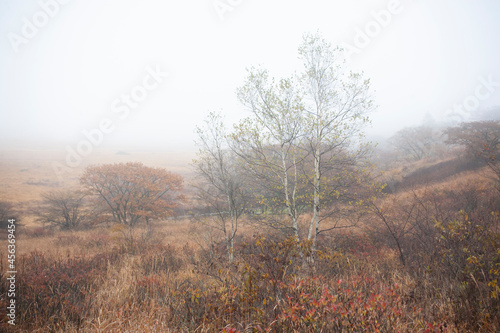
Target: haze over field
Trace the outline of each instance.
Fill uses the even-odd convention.
[[[500,33],[499,0],[373,0],[313,1],[215,0],[176,1],[154,0],[0,0],[0,332],[319,332],[440,332],[457,333],[500,332]]]
[[[5,0],[0,6],[0,149],[35,148],[49,146],[64,152],[68,146],[74,149],[89,136],[94,139],[93,148],[134,149],[194,150],[194,128],[209,111],[222,110],[230,124],[246,114],[236,97],[235,90],[243,83],[248,67],[261,64],[277,77],[302,70],[296,55],[303,33],[319,31],[334,45],[342,45],[352,51],[348,66],[371,77],[377,111],[372,114],[373,126],[368,131],[369,135],[387,137],[402,127],[421,124],[429,112],[435,120],[451,122],[472,119],[484,110],[500,105],[500,69],[498,63],[500,52],[500,2],[493,0],[473,1],[378,1],[368,0],[335,2],[319,1],[245,1],[211,0],[189,2],[175,1],[58,1],[54,0],[30,1]],[[103,136],[95,133],[97,127]]]

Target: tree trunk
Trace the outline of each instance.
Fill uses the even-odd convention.
[[[315,152],[314,165],[315,173],[314,180],[313,203],[313,215],[310,223],[308,235],[308,240],[311,241],[311,252],[309,257],[307,258],[308,262],[314,262],[314,252],[316,248],[316,238],[318,233],[319,223],[320,199],[320,187],[321,183],[320,164],[320,158],[319,151],[318,148]]]
[[[314,247],[315,246],[317,233],[318,233],[319,223],[320,199],[320,187],[321,183],[320,164],[320,160],[319,151],[316,151],[316,155],[314,161],[315,176],[314,179],[313,204],[313,215],[310,224],[308,236],[308,240],[312,241]]]

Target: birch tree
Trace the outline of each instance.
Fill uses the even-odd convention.
[[[363,128],[370,121],[366,114],[373,108],[369,93],[370,82],[361,75],[347,71],[342,58],[342,49],[333,47],[319,35],[306,34],[299,49],[299,55],[304,65],[304,73],[302,77],[302,81],[305,92],[305,113],[304,113],[307,148],[312,155],[313,161],[313,169],[311,177],[312,195],[312,216],[309,227],[308,238],[315,244],[319,229],[321,211],[323,207],[326,173],[338,162],[337,158],[340,153],[351,155],[350,158],[362,154],[361,149],[353,154],[352,149]]]
[[[244,166],[252,178],[258,181],[260,189],[272,194],[268,201],[263,203],[269,207],[273,204],[284,208],[288,217],[285,221],[274,220],[274,226],[292,231],[298,240],[299,234],[298,220],[300,213],[299,183],[298,166],[304,158],[303,151],[297,148],[303,135],[303,112],[302,97],[297,80],[293,78],[282,79],[277,82],[270,77],[267,70],[250,68],[245,84],[238,89],[238,98],[252,115],[236,125],[232,138],[232,149],[244,162]],[[261,202],[266,199],[262,195]]]

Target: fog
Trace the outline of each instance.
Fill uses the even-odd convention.
[[[449,123],[472,119],[482,112],[500,105],[500,2],[493,0],[466,1],[395,0],[319,1],[208,0],[202,1],[50,0],[30,1],[2,0],[0,7],[0,148],[29,147],[37,148],[47,146],[63,151],[69,147],[75,148],[82,140],[91,140],[96,147],[118,149],[194,150],[194,129],[208,111],[222,111],[230,124],[245,116],[245,111],[236,98],[235,89],[243,84],[248,66],[262,65],[275,76],[286,76],[302,69],[296,51],[304,33],[318,31],[333,44],[346,47],[351,51],[348,66],[355,71],[362,71],[371,79],[377,111],[372,114],[372,126],[366,132],[371,136],[389,136],[402,127],[419,125],[426,119]]]

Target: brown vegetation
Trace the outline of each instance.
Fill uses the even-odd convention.
[[[20,250],[18,288],[24,292],[18,303],[19,317],[17,331],[33,331],[39,329],[58,332],[184,331],[217,332],[269,331],[274,332],[349,332],[353,331],[388,332],[496,332],[500,327],[497,316],[500,312],[498,278],[500,274],[499,198],[489,181],[473,175],[470,182],[459,182],[455,179],[380,199],[381,215],[368,215],[364,227],[319,236],[314,263],[303,259],[312,248],[309,242],[297,243],[295,239],[270,231],[263,234],[246,219],[235,249],[235,261],[228,263],[223,238],[216,236],[204,243],[199,240],[204,228],[187,220],[172,220],[154,225],[156,237],[145,239],[140,236],[148,231],[142,227],[136,228],[132,243],[118,230],[103,228],[70,232],[20,231],[18,246]],[[388,225],[396,226],[400,251]],[[9,327],[3,318],[2,327],[8,331]],[[405,266],[397,257],[405,256]],[[380,216],[390,220],[386,226]]]
[[[224,142],[213,139],[225,137],[222,131],[213,131],[214,136],[205,136],[205,144],[194,164],[202,181],[198,183],[198,201],[192,191],[181,210],[183,178],[162,168],[149,167],[137,162],[89,166],[81,177],[81,184],[89,196],[88,201],[74,185],[71,191],[53,190],[43,195],[45,206],[40,208],[38,224],[16,226],[16,327],[8,325],[6,313],[9,286],[5,274],[0,281],[0,330],[8,332],[157,332],[499,332],[500,326],[500,199],[496,174],[498,142],[471,146],[465,143],[467,152],[479,150],[480,164],[472,166],[464,159],[422,159],[407,166],[408,173],[388,192],[372,168],[363,168],[363,163],[342,163],[348,151],[340,148],[323,167],[320,191],[314,186],[314,156],[307,153],[300,161],[265,144],[265,164],[253,158],[254,164],[245,166],[242,152],[236,157],[223,148]],[[0,245],[0,271],[4,274],[11,267],[6,254],[14,233],[3,230]],[[25,212],[18,203],[0,202],[0,213],[4,219]],[[320,201],[313,199],[320,193]]]

